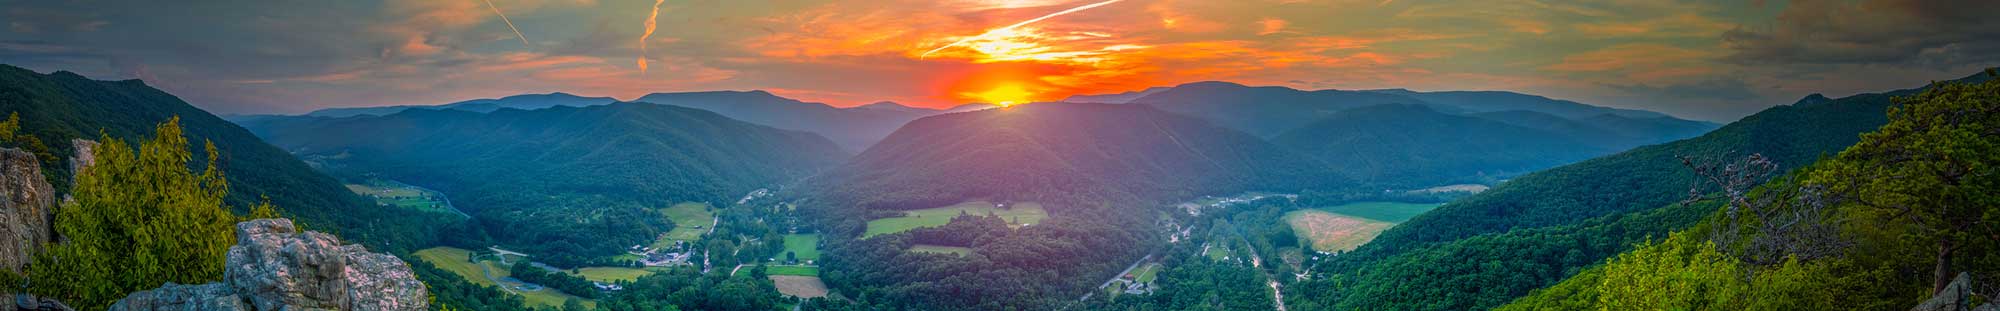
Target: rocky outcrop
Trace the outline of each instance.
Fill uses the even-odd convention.
[[[157,289],[130,294],[112,306],[114,310],[428,310],[427,292],[406,263],[390,255],[369,252],[360,245],[341,245],[334,236],[318,232],[298,232],[288,219],[258,219],[237,224],[238,243],[228,251],[223,282],[198,285],[169,284]]]
[[[72,139],[72,144],[76,153],[71,157],[69,162],[71,170],[74,174],[70,182],[74,183],[75,175],[80,175],[83,170],[93,164],[95,156],[94,151],[99,144],[95,141],[80,139]]]
[[[1975,309],[1972,305],[1973,297],[1972,283],[1970,275],[1966,273],[1959,273],[1946,287],[1931,298],[1911,309],[1913,311],[2000,311],[2000,303],[1988,303]]]
[[[40,163],[32,153],[16,149],[0,149],[0,267],[21,274],[23,266],[30,262],[41,245],[50,241],[54,234],[51,225],[56,194],[41,171]]]

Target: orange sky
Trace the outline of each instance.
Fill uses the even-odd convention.
[[[286,1],[165,3],[153,1],[20,1],[1,11],[0,61],[42,71],[68,70],[103,79],[139,78],[214,111],[225,113],[295,113],[329,107],[433,104],[527,93],[563,92],[630,99],[654,92],[760,89],[799,99],[846,107],[886,100],[922,107],[945,107],[971,102],[1058,100],[1073,94],[1113,93],[1208,80],[1314,89],[1510,90],[1615,107],[1649,109],[1692,118],[1725,121],[1815,92],[1837,95],[1911,87],[1912,81],[1954,78],[2000,62],[1982,52],[2000,45],[2000,26],[1970,8],[2000,7],[1991,1],[1845,0],[1785,1],[1659,0],[1553,1],[1529,0],[883,0],[859,1],[813,0],[519,0],[453,1],[422,0]]]

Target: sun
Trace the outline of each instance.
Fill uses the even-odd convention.
[[[1004,107],[1031,102],[1032,98],[1035,94],[1020,84],[1018,83],[1003,83],[985,91],[977,92],[960,93],[965,97],[970,98]]]

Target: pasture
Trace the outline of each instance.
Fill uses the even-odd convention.
[[[382,205],[427,212],[456,213],[450,208],[449,203],[442,194],[419,187],[388,180],[371,180],[363,184],[345,184],[346,188],[352,192],[371,199]]]
[[[1426,204],[1383,202],[1362,202],[1330,207],[1293,211],[1284,215],[1284,221],[1291,226],[1297,235],[1308,240],[1314,250],[1322,252],[1333,252],[1351,250],[1371,241],[1383,231],[1397,224],[1438,206],[1440,204]]]
[[[698,241],[701,236],[709,231],[709,227],[714,225],[715,217],[707,204],[690,202],[685,202],[658,210],[662,215],[675,224],[673,229],[664,234],[650,246],[657,249],[672,246],[674,241]]]
[[[985,201],[969,201],[949,206],[905,211],[903,216],[871,220],[867,224],[864,238],[885,234],[902,232],[918,228],[943,226],[952,218],[964,214],[981,216],[993,214],[1016,226],[1038,223],[1049,216],[1041,205],[1031,202],[1013,203],[1004,208],[998,206],[994,203]]]
[[[783,236],[784,246],[784,251],[793,253],[800,262],[809,261],[818,261],[820,257],[820,251],[817,247],[822,237],[818,234],[788,234]],[[783,251],[778,255],[777,259],[784,260]]]
[[[467,261],[470,250],[448,247],[435,247],[418,251],[414,254],[420,259],[433,265],[451,272],[470,282],[480,285],[502,287],[504,291],[520,295],[532,306],[559,308],[569,299],[574,298],[579,299],[584,305],[595,308],[596,301],[578,297],[545,287],[535,291],[521,291],[513,289],[519,283],[499,284],[493,279],[510,277],[508,266],[498,263],[492,255],[481,256],[477,263]],[[487,277],[490,272],[491,278]]]
[[[648,269],[621,267],[586,267],[577,269],[575,275],[591,281],[609,283],[620,281],[632,281],[644,276],[654,274],[653,270]]]

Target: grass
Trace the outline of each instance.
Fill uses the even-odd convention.
[[[418,187],[394,181],[382,180],[371,180],[364,184],[345,184],[346,188],[352,192],[372,199],[379,204],[426,212],[453,213],[447,205],[441,194]]]
[[[1154,281],[1162,267],[1159,263],[1148,263],[1134,270],[1135,280],[1140,283],[1150,283]]]
[[[1412,203],[1390,202],[1358,202],[1336,206],[1319,208],[1317,210],[1383,222],[1392,223],[1400,223],[1442,205],[1438,203]]]
[[[767,266],[767,275],[774,275],[808,276],[815,277],[819,276],[819,268],[815,266]]]
[[[655,241],[651,247],[658,249],[672,246],[674,241],[696,241],[714,225],[715,217],[709,210],[709,205],[701,203],[683,202],[658,211],[675,224],[674,229],[665,234],[659,239]]]
[[[941,226],[948,223],[950,219],[962,213],[972,215],[986,215],[990,213],[998,216],[1014,225],[1035,224],[1048,217],[1047,212],[1037,203],[1027,202],[1011,204],[1008,209],[1001,209],[993,203],[984,201],[970,201],[949,206],[906,211],[904,216],[872,220],[868,222],[863,238],[884,234],[896,233],[919,228]]]
[[[1216,242],[1207,252],[1207,255],[1210,259],[1218,261],[1223,260],[1232,255],[1227,243]]]
[[[435,247],[414,252],[417,257],[438,267],[454,273],[472,283],[488,286],[501,286],[490,279],[480,270],[481,265],[488,268],[494,277],[501,278],[510,276],[508,268],[484,255],[478,263],[467,262],[467,257],[471,252],[467,250],[449,247]],[[545,288],[539,291],[525,292],[517,292],[528,303],[535,306],[560,308],[570,298],[581,299],[582,304],[595,309],[596,301],[573,296],[551,288]]]
[[[1293,228],[1296,234],[1311,241],[1312,249],[1323,252],[1331,252],[1351,250],[1371,241],[1383,231],[1403,221],[1434,208],[1440,204],[1426,204],[1383,202],[1362,202],[1337,206],[1288,212],[1284,217],[1285,222]]]
[[[934,245],[918,244],[912,246],[908,251],[915,252],[942,254],[951,254],[963,256],[971,253],[972,249],[965,247],[946,246]]]
[[[793,253],[797,259],[803,262],[808,260],[817,261],[820,257],[820,252],[817,247],[821,239],[820,234],[789,234],[783,236],[784,241],[785,251]],[[778,259],[784,259],[782,253],[780,253]]]
[[[617,281],[632,281],[644,276],[651,275],[654,271],[645,269],[622,267],[586,267],[577,269],[576,275],[592,281],[609,283]]]

